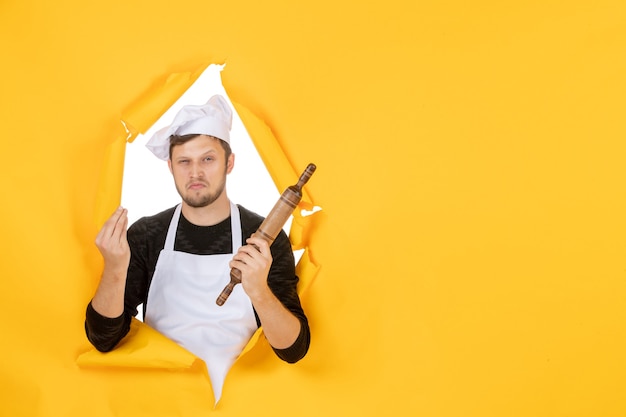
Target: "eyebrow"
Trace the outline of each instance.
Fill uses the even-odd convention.
[[[210,154],[215,154],[218,152],[214,149],[210,149],[206,151],[199,156],[201,158],[206,156]],[[176,160],[183,159],[193,159],[192,157],[184,155],[180,155],[175,158]]]

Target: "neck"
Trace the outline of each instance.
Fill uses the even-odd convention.
[[[181,210],[183,215],[188,221],[197,226],[211,226],[221,222],[230,216],[230,202],[225,193],[215,201],[209,205],[204,207],[192,207],[188,205],[183,201]]]

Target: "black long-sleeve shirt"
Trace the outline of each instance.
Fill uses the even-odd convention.
[[[144,304],[144,315],[148,308],[147,301],[148,292],[159,254],[164,246],[168,227],[174,212],[174,207],[152,216],[141,218],[128,229],[128,238],[131,254],[125,290],[124,311],[120,317],[110,318],[101,315],[93,309],[91,303],[87,306],[85,325],[87,337],[97,349],[104,352],[112,350],[129,331],[131,318],[138,314],[137,306]],[[292,346],[285,349],[273,349],[278,357],[289,363],[297,362],[307,353],[310,342],[310,331],[307,318],[301,306],[297,291],[298,278],[295,274],[294,256],[287,235],[282,231],[270,247],[273,260],[268,277],[268,285],[280,302],[299,319],[301,326],[300,334]],[[232,252],[232,237],[230,217],[213,226],[197,226],[192,224],[181,214],[173,250],[200,255],[227,254]],[[242,243],[255,232],[263,221],[262,217],[238,205],[242,229]],[[259,318],[255,311],[257,325],[261,325]]]

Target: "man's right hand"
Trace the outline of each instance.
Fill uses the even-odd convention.
[[[130,250],[127,239],[127,232],[128,218],[126,209],[119,207],[104,224],[97,236],[95,243],[104,259],[104,275],[108,275],[111,278],[125,279],[130,260]]]

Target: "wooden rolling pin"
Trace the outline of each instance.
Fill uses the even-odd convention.
[[[296,184],[289,187],[284,191],[277,202],[256,232],[252,235],[263,239],[271,245],[301,200],[302,196],[302,187],[307,183],[317,167],[312,163],[307,166]],[[222,306],[229,296],[237,283],[241,283],[241,271],[236,268],[231,268],[230,275],[230,281],[220,294],[216,301],[218,306]]]

